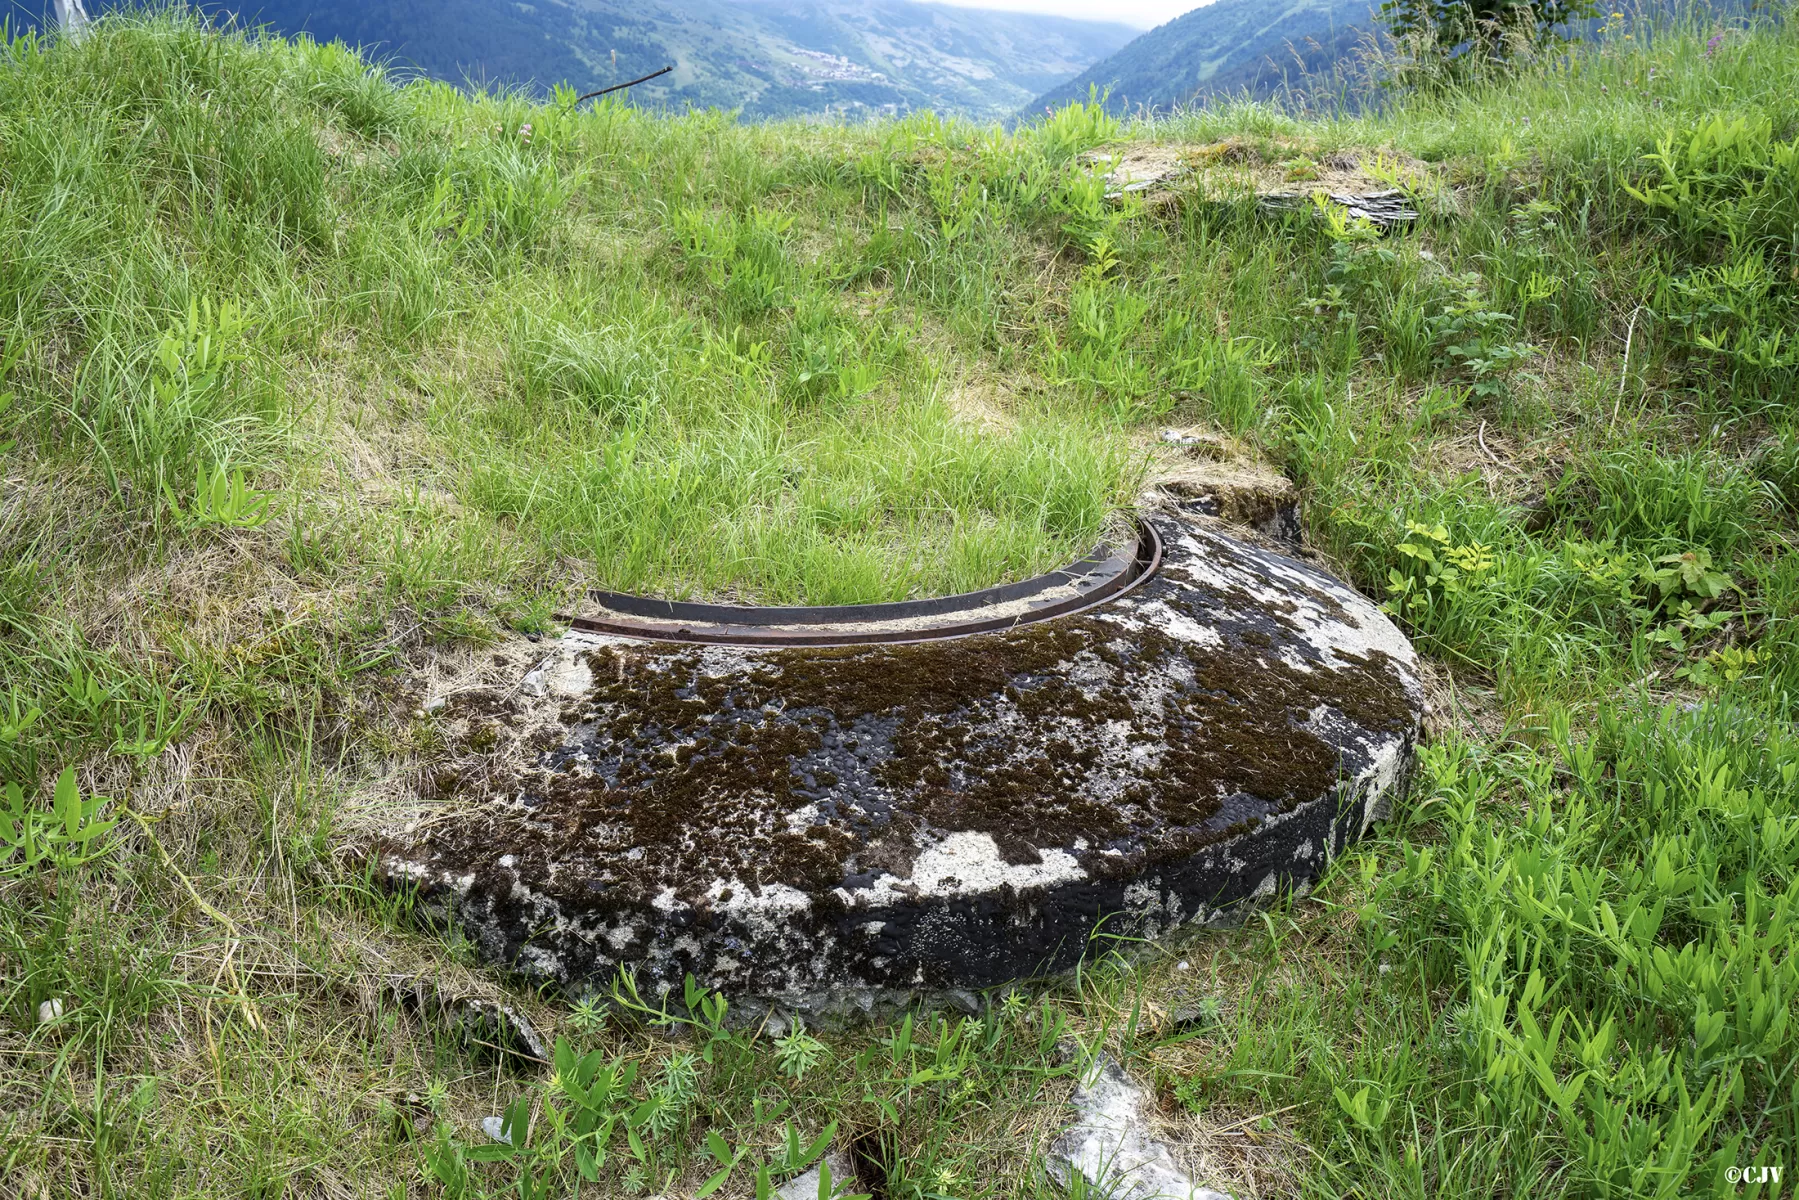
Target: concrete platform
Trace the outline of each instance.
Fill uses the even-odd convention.
[[[448,742],[477,763],[431,798],[430,815],[389,831],[379,858],[389,879],[419,884],[428,908],[461,925],[491,960],[578,989],[629,968],[648,992],[679,985],[687,973],[735,998],[823,1017],[882,1009],[926,993],[960,993],[1069,968],[1096,931],[1154,937],[1189,921],[1221,920],[1236,903],[1309,884],[1343,845],[1362,835],[1406,785],[1425,704],[1412,647],[1375,605],[1314,567],[1172,515],[1155,515],[1162,553],[1156,570],[1098,606],[969,637],[832,648],[685,644],[579,632],[540,647],[521,676],[429,704]]]

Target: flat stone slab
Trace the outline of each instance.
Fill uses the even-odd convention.
[[[1234,903],[1309,884],[1346,843],[1362,834],[1406,784],[1424,706],[1415,653],[1375,605],[1314,567],[1172,516],[1149,517],[1164,543],[1161,569],[1126,595],[1081,613],[953,640],[830,649],[702,646],[577,634],[550,644],[512,685],[475,688],[430,705],[451,748],[479,766],[438,787],[429,815],[387,832],[379,861],[390,880],[416,882],[428,907],[462,925],[489,958],[578,989],[629,968],[648,991],[679,986],[685,974],[734,996],[810,1013],[847,1013],[1056,972],[1078,961],[1095,931],[1153,937],[1188,921],[1220,919]]]
[[[1408,194],[1386,182],[1397,170],[1416,177],[1425,173],[1424,164],[1375,151],[1332,153],[1315,163],[1305,158],[1306,170],[1298,175],[1286,174],[1246,140],[1234,138],[1210,145],[1188,146],[1155,143],[1130,145],[1113,152],[1095,151],[1083,156],[1084,163],[1106,167],[1107,200],[1119,200],[1128,195],[1141,195],[1151,205],[1179,203],[1184,194],[1232,197],[1247,194],[1271,212],[1311,208],[1319,201],[1344,208],[1350,217],[1364,219],[1383,229],[1419,219]],[[1387,169],[1370,173],[1365,160],[1387,159]]]

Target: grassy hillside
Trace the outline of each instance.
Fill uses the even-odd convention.
[[[1665,30],[1363,118],[1311,121],[1238,105],[1125,127],[1078,105],[1016,132],[922,116],[871,125],[740,124],[712,111],[666,119],[610,103],[576,114],[418,81],[401,88],[339,48],[242,41],[166,19],[106,24],[80,45],[14,40],[0,60],[0,783],[0,1038],[0,1194],[28,1196],[689,1196],[741,1150],[717,1196],[753,1196],[753,1168],[830,1131],[888,1197],[1053,1196],[1040,1157],[1082,1060],[1104,1047],[1150,1084],[1204,1181],[1244,1196],[1600,1196],[1738,1194],[1727,1167],[1795,1164],[1799,876],[1799,425],[1799,34],[1792,23]],[[979,1015],[852,1032],[721,1028],[676,996],[664,1021],[595,999],[525,992],[373,883],[357,863],[396,799],[431,779],[439,738],[419,704],[431,664],[546,631],[586,586],[829,601],[930,594],[1022,575],[1086,548],[1153,472],[1155,431],[1178,422],[1277,463],[1303,488],[1311,548],[1395,613],[1431,663],[1436,715],[1410,799],[1311,895],[1153,950],[1098,946],[1079,976],[1011,993]],[[1113,207],[1080,154],[1150,144],[1289,171],[1359,154],[1413,193],[1425,219],[1391,238],[1306,211],[1273,217],[1230,193]],[[399,996],[422,971],[448,991],[508,1003],[568,1046],[558,1067],[498,1054]],[[479,1121],[521,1102],[532,1133],[511,1151],[485,1139]],[[616,1068],[607,1095],[586,1088],[570,1053]]]
[[[498,0],[397,0],[376,4],[334,0],[195,0],[193,7],[221,22],[360,48],[393,66],[461,86],[524,87],[543,99],[560,82],[586,92],[633,79],[672,63],[676,71],[631,93],[636,104],[678,112],[694,107],[737,108],[752,119],[822,113],[888,115],[926,108],[978,118],[1007,117],[1033,96],[1129,41],[1135,30],[1112,22],[1071,20],[902,0],[856,3],[841,0],[765,3],[755,0],[682,0],[678,3],[621,3],[616,0],[545,0],[530,5]],[[162,0],[98,0],[88,10],[127,13],[160,6]],[[13,24],[53,12],[48,0],[15,1]]]

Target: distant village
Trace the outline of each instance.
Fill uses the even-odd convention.
[[[890,82],[885,75],[855,63],[843,56],[801,48],[797,48],[792,52],[810,61],[797,64],[809,79],[824,82],[863,82],[867,83]]]

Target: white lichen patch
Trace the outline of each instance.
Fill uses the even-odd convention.
[[[1177,639],[1202,647],[1223,645],[1224,637],[1216,627],[1202,624],[1194,618],[1184,613],[1176,611],[1165,603],[1158,602],[1144,607],[1142,618]]]
[[[1223,595],[1237,597],[1253,603],[1218,606],[1220,617],[1239,622],[1257,610],[1275,614],[1329,663],[1342,665],[1352,656],[1360,660],[1377,651],[1403,666],[1410,681],[1416,684],[1417,658],[1408,640],[1374,604],[1345,585],[1272,554],[1255,550],[1209,530],[1187,527],[1167,554],[1193,582]]]
[[[884,872],[870,887],[853,890],[837,889],[842,900],[868,907],[927,897],[991,894],[1005,887],[1025,891],[1086,878],[1087,874],[1073,855],[1057,848],[1041,852],[1042,862],[1034,864],[1013,864],[1005,862],[991,833],[955,832],[920,851],[909,875],[903,878]]]
[[[765,915],[799,912],[811,907],[811,899],[804,891],[782,884],[765,884],[755,890],[741,880],[714,881],[706,893],[717,908],[738,915],[760,914]]]

